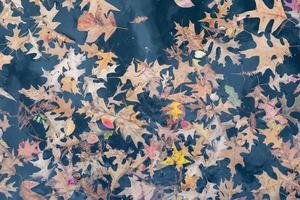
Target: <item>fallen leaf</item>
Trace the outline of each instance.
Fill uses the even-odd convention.
[[[74,121],[70,118],[68,119],[67,119],[65,128],[64,133],[65,131],[66,136],[70,136],[74,131],[75,129],[75,125]]]
[[[180,7],[185,8],[190,8],[194,6],[195,6],[192,1],[193,0],[174,0],[176,4]]]
[[[39,148],[39,142],[29,142],[29,140],[27,139],[19,144],[18,151],[18,156],[27,160],[28,161],[32,160],[34,159],[34,155],[38,155],[41,152]]]

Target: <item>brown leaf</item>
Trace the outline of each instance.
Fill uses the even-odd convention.
[[[125,140],[128,136],[130,136],[137,147],[137,142],[143,142],[144,140],[142,136],[142,134],[147,133],[149,132],[142,126],[146,125],[146,122],[141,120],[137,119],[137,115],[140,113],[136,113],[133,109],[133,106],[129,106],[124,108],[117,114],[115,121],[116,127],[121,133]]]
[[[91,43],[97,40],[100,35],[105,34],[104,39],[106,41],[108,40],[115,31],[117,27],[116,24],[115,18],[113,13],[111,12],[107,15],[100,10],[102,9],[98,9],[94,16],[92,13],[86,12],[85,12],[79,17],[78,21],[78,25],[77,27],[79,31],[88,31],[88,36],[87,34],[86,42]]]
[[[44,198],[44,197],[32,191],[31,189],[38,185],[39,185],[39,183],[34,181],[29,181],[25,180],[24,182],[23,180],[20,186],[20,195],[23,199],[38,200],[43,200]]]
[[[287,19],[281,0],[274,0],[274,4],[272,8],[269,8],[269,7],[265,5],[264,1],[259,0],[255,0],[256,5],[256,9],[254,10],[245,12],[239,15],[239,21],[248,17],[251,18],[259,18],[260,20],[258,31],[258,33],[265,31],[266,28],[270,21],[273,20],[272,32],[276,31],[283,22]]]
[[[289,45],[288,41],[285,39],[283,39],[283,45],[280,40],[271,35],[270,36],[270,41],[272,42],[272,46],[270,46],[267,42],[267,38],[264,36],[257,37],[259,36],[252,35],[253,40],[256,44],[256,48],[254,48],[242,51],[242,53],[246,55],[246,58],[250,58],[256,56],[260,57],[259,58],[259,63],[255,72],[257,73],[261,72],[264,73],[267,69],[271,69],[275,75],[276,67],[277,65],[283,63],[284,57],[285,56],[290,56]],[[276,58],[275,59],[272,57],[276,56]]]
[[[62,89],[66,91],[74,94],[78,93],[79,95],[80,91],[79,93],[79,88],[77,87],[78,81],[71,77],[67,76],[65,76],[61,81],[62,85]]]
[[[0,72],[2,69],[3,65],[8,64],[10,64],[12,59],[14,58],[10,55],[6,55],[2,53],[0,53]]]
[[[0,138],[1,138],[3,134],[10,126],[9,121],[6,115],[4,115],[2,120],[1,118],[0,121]]]
[[[16,101],[14,97],[12,96],[2,88],[0,88],[0,96],[3,96],[14,101]]]

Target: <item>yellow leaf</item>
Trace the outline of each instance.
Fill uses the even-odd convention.
[[[78,81],[75,80],[71,77],[67,76],[63,78],[62,81],[62,88],[63,90],[76,94],[74,93],[79,93],[79,88],[78,90],[77,85]]]
[[[179,102],[175,102],[177,101],[173,102],[167,107],[166,108],[167,111],[166,114],[170,115],[171,119],[175,121],[179,119],[183,116],[184,112],[182,110],[182,104]]]
[[[189,153],[187,148],[186,147],[182,147],[182,149],[178,151],[175,145],[173,145],[172,150],[172,156],[169,157],[164,161],[163,162],[164,165],[171,165],[176,164],[176,167],[182,167],[183,164],[186,164],[190,162],[190,161],[185,158]]]
[[[66,136],[69,136],[74,132],[75,128],[75,124],[71,118],[70,118],[66,121],[66,125],[65,132]]]

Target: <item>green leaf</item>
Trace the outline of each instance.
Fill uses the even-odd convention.
[[[112,136],[112,132],[110,131],[106,131],[104,134],[104,139],[107,140]]]
[[[235,91],[233,87],[226,85],[225,86],[225,92],[229,95],[228,100],[231,103],[235,106],[238,107],[240,107],[242,102],[241,101],[239,98],[238,94]]]

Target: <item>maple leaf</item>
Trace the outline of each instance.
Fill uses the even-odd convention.
[[[275,75],[276,73],[276,66],[279,64],[283,63],[284,59],[284,56],[291,56],[289,49],[289,45],[286,39],[282,39],[283,43],[278,39],[271,35],[270,36],[270,41],[272,42],[272,46],[268,45],[267,38],[263,36],[257,37],[259,36],[252,35],[253,40],[256,44],[256,48],[240,51],[244,54],[245,54],[246,58],[250,58],[254,56],[258,56],[259,58],[259,63],[255,72],[257,73],[261,72],[264,73],[267,69],[271,69]],[[276,56],[275,58],[273,57]]]
[[[184,117],[185,112],[184,111],[184,106],[179,102],[172,102],[171,104],[163,108],[162,111],[166,114],[170,116],[170,120],[173,122],[175,122]]]
[[[3,65],[10,64],[13,58],[11,55],[7,55],[0,53],[0,72],[2,70],[3,66]]]
[[[183,145],[179,151],[175,145],[173,145],[172,150],[172,155],[166,158],[162,163],[163,164],[168,166],[169,165],[173,165],[175,164],[177,168],[181,168],[184,164],[187,164],[191,162],[185,158],[188,157],[189,153],[187,148],[184,146]]]
[[[29,140],[27,139],[19,144],[18,151],[18,156],[25,159],[25,160],[29,161],[34,159],[34,155],[37,155],[41,153],[41,151],[39,149],[39,142],[29,142]]]
[[[271,9],[267,7],[263,1],[259,0],[255,0],[256,5],[256,9],[254,10],[245,12],[239,15],[238,20],[241,20],[247,18],[247,17],[252,18],[259,18],[260,20],[259,24],[258,33],[263,32],[264,32],[266,28],[270,21],[271,20],[273,20],[273,23],[271,31],[272,32],[276,31],[279,27],[287,18],[281,2],[281,0],[274,0],[274,4],[272,8]]]

